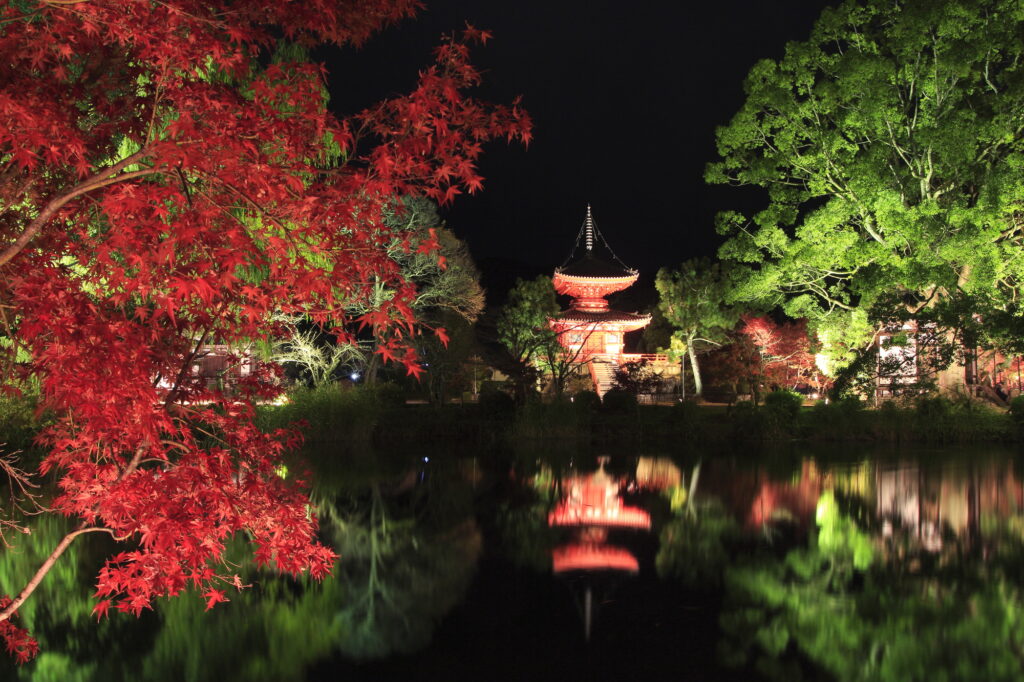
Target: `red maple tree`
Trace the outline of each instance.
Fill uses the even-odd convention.
[[[739,329],[741,334],[748,339],[756,351],[758,361],[756,365],[760,380],[776,386],[793,389],[802,384],[811,385],[820,391],[825,379],[818,370],[811,350],[805,319],[779,324],[768,316],[743,316]]]
[[[274,367],[260,365],[228,395],[209,388],[190,371],[204,343],[237,345],[274,334],[271,312],[302,313],[340,333],[345,302],[365,294],[365,282],[385,280],[394,288],[395,297],[361,321],[381,335],[380,352],[418,370],[408,340],[417,330],[409,304],[413,291],[384,250],[397,236],[381,219],[400,195],[425,195],[443,201],[482,185],[475,164],[483,143],[496,136],[529,142],[530,121],[521,108],[485,105],[464,93],[480,79],[468,59],[468,44],[489,37],[473,29],[444,41],[412,93],[385,101],[345,121],[326,108],[322,68],[280,45],[360,44],[384,24],[413,14],[416,0],[375,0],[283,2],[272,0],[27,0],[0,9],[0,304],[0,333],[14,343],[3,363],[7,389],[30,374],[41,382],[43,402],[58,418],[40,437],[49,450],[40,471],[56,477],[59,492],[50,509],[78,521],[19,595],[0,598],[0,636],[19,661],[33,656],[37,644],[10,619],[72,540],[83,533],[107,532],[126,547],[109,559],[98,576],[96,614],[112,608],[137,614],[156,598],[195,587],[214,605],[239,581],[219,568],[226,538],[244,532],[254,542],[256,562],[319,577],[329,572],[335,554],[315,541],[316,520],[309,514],[304,482],[277,475],[281,454],[297,442],[294,432],[261,433],[252,423],[254,401],[275,395]]]

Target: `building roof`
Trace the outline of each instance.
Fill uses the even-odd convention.
[[[628,267],[615,255],[594,223],[591,207],[588,203],[585,219],[572,250],[563,265],[555,270],[556,274],[573,277],[604,278],[619,278],[637,275],[637,271]]]
[[[592,323],[640,323],[645,325],[651,321],[651,315],[622,312],[614,310],[608,310],[597,312],[583,311],[575,309],[570,309],[559,314],[554,320],[558,322],[563,322],[587,324]]]
[[[567,276],[601,278],[620,278],[635,274],[623,266],[610,263],[600,258],[588,250],[580,257],[555,271],[559,274]]]
[[[650,323],[652,316],[609,310],[598,312],[593,312],[571,309],[561,313],[556,317],[550,320],[552,327],[564,331],[569,331],[576,327],[582,329],[597,325],[601,327],[608,326],[618,327],[620,331],[634,331],[644,327]]]

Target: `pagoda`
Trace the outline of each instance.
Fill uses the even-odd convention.
[[[616,366],[624,360],[624,333],[646,327],[652,316],[617,311],[611,309],[605,297],[629,287],[638,279],[639,273],[634,269],[627,267],[612,251],[594,223],[590,205],[588,205],[585,218],[573,248],[564,264],[554,271],[553,284],[557,293],[573,297],[570,307],[549,320],[550,327],[557,332],[560,342],[567,352],[577,355],[582,362],[589,362],[597,393],[603,395],[611,384],[611,377]]]

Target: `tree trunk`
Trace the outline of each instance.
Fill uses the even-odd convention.
[[[686,356],[687,355],[683,354],[680,359],[680,388],[681,398],[685,399],[686,395]]]
[[[377,381],[378,372],[380,365],[380,356],[376,353],[371,353],[368,359],[365,370],[364,381],[365,385],[375,385]]]
[[[702,382],[697,357],[692,345],[691,343],[687,349],[693,374],[695,386],[695,395],[699,400],[702,396]]]

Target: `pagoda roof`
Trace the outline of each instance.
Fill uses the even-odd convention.
[[[614,310],[594,311],[586,311],[575,309],[570,309],[561,313],[552,321],[557,324],[565,323],[585,325],[590,324],[616,324],[640,327],[645,326],[651,321],[651,315],[622,312]]]
[[[639,573],[639,563],[636,557],[624,548],[600,544],[587,544],[575,543],[554,548],[552,553],[553,565],[553,572],[558,573],[573,571],[614,570],[635,573]]]
[[[598,229],[593,219],[591,207],[588,203],[585,219],[572,250],[563,265],[555,270],[556,275],[568,277],[601,278],[615,278],[634,277],[638,274],[636,270],[628,267],[615,255]]]

